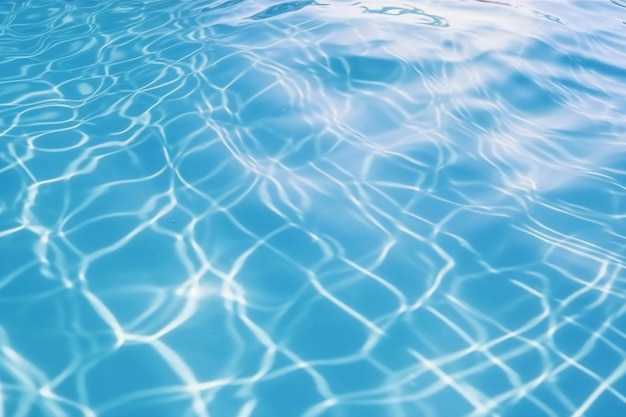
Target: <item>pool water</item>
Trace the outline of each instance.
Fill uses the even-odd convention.
[[[350,1],[140,0],[134,1],[2,0],[0,10],[0,417],[480,417],[620,417],[626,415],[626,6],[623,1]]]

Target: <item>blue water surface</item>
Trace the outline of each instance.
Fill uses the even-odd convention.
[[[626,415],[626,2],[622,0],[548,1],[426,0],[422,1],[134,0],[1,0],[0,13],[0,417],[622,417]]]

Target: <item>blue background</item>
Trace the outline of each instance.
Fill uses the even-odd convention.
[[[113,1],[5,0],[0,5],[0,416],[198,417],[566,416],[617,417],[626,415],[626,118],[626,8],[623,2],[362,1]]]

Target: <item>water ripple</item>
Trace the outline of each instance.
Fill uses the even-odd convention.
[[[626,42],[621,1],[524,3],[486,0],[450,2],[185,1],[123,2],[6,1],[0,7],[0,416],[308,416],[599,416],[625,414],[626,264],[625,72]]]

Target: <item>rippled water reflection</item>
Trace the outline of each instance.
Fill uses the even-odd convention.
[[[131,417],[410,416],[626,416],[626,117],[626,11],[620,1],[566,2],[435,1],[393,2],[243,1],[113,1],[7,0],[0,7],[0,417],[65,416]]]

